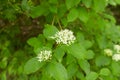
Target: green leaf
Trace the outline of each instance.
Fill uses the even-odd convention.
[[[43,46],[41,42],[38,38],[34,37],[30,38],[27,42],[29,45],[35,48],[38,48]]]
[[[86,59],[93,59],[95,55],[95,54],[92,50],[88,50],[86,53]]]
[[[96,56],[95,63],[97,66],[102,66],[109,65],[111,61],[111,59],[105,56],[101,55],[100,54],[97,58]]]
[[[64,4],[60,4],[62,5],[59,5],[58,9],[58,13],[57,14],[60,19],[61,17],[66,18],[66,17],[62,17],[65,15],[67,11],[66,5]]]
[[[85,53],[87,51],[83,48],[85,47],[83,47],[79,44],[74,44],[69,46],[68,46],[67,50],[69,54],[70,54],[79,60],[82,59],[86,58],[85,57]]]
[[[8,57],[4,57],[1,61],[0,63],[0,67],[1,69],[5,69],[6,68],[8,63],[7,58]]]
[[[115,6],[117,5],[115,1],[116,0],[109,0],[109,4]]]
[[[88,40],[84,40],[84,47],[87,49],[91,47],[92,47],[93,43],[92,42]]]
[[[49,63],[45,69],[46,72],[56,80],[68,80],[68,76],[67,72],[65,68],[61,63],[53,62],[51,63]]]
[[[22,2],[21,6],[23,10],[30,10],[30,7],[27,0],[22,0]]]
[[[49,3],[53,4],[57,4],[58,2],[58,0],[49,0]]]
[[[48,10],[45,6],[39,5],[38,6],[31,8],[30,16],[33,18],[34,18],[44,15],[48,12]]]
[[[46,46],[41,46],[43,47],[35,48],[34,51],[36,54],[40,54],[38,53],[43,50],[47,50],[51,51],[51,48],[50,48]]]
[[[88,21],[89,17],[89,15],[87,9],[86,9],[83,7],[79,7],[78,10],[79,14],[78,18],[82,21],[86,23]]]
[[[82,0],[82,3],[88,8],[90,8],[92,4],[92,0]]]
[[[86,80],[83,72],[81,71],[77,71],[76,76],[79,80]]]
[[[97,12],[101,12],[105,10],[106,4],[106,0],[93,0],[94,4],[93,5],[93,9]]]
[[[78,10],[76,8],[72,8],[74,9],[71,9],[67,16],[68,23],[69,22],[71,22],[77,19],[78,17]]]
[[[114,1],[118,4],[120,4],[120,0],[116,0]]]
[[[60,62],[62,61],[64,55],[65,55],[64,49],[61,45],[61,48],[60,46],[56,48],[54,52],[54,55],[56,59]]]
[[[106,47],[108,43],[105,36],[97,36],[97,38],[96,38],[100,49],[102,49],[106,48]]]
[[[86,60],[79,60],[78,62],[82,70],[87,74],[90,72],[90,65],[88,61]]]
[[[50,12],[55,13],[57,13],[58,9],[57,9],[56,5],[50,5],[49,8]]]
[[[83,33],[78,32],[76,38],[79,43],[83,43],[85,39],[84,40],[84,36]]]
[[[0,79],[3,80],[7,80],[7,74],[6,76],[7,72],[6,71],[2,71],[2,73],[0,75]]]
[[[78,71],[78,67],[76,63],[71,63],[73,64],[69,64],[67,67],[68,77],[70,80],[74,75],[75,77],[75,73]]]
[[[98,76],[99,75],[95,72],[91,72],[86,76],[86,80],[96,80]]]
[[[45,27],[43,31],[43,35],[48,39],[52,39],[50,38],[56,34],[57,31],[58,33],[58,29],[54,26],[48,24],[46,25],[45,26]]]
[[[120,64],[116,62],[113,61],[111,65],[112,73],[115,75],[119,76],[120,74]]]
[[[43,62],[39,62],[37,58],[35,57],[33,58],[32,58],[26,62],[25,66],[24,67],[24,71],[26,74],[30,74],[35,72],[41,68],[45,63]]]
[[[71,54],[67,55],[66,60],[66,64],[68,65],[74,63],[76,63],[76,59],[71,55],[69,55]]]
[[[80,2],[82,0],[65,0],[65,1],[67,8],[68,9],[73,8],[71,7],[77,6]]]
[[[107,76],[109,76],[111,72],[110,71],[108,68],[102,68],[100,71],[100,75]]]

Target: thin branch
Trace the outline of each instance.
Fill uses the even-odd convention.
[[[59,26],[62,31],[62,27],[60,22],[59,19],[57,19],[58,23]]]
[[[55,17],[54,15],[52,22],[52,26],[53,26],[55,21]]]

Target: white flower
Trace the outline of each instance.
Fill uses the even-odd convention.
[[[105,49],[104,52],[104,54],[108,56],[112,56],[113,52],[111,49]]]
[[[53,52],[47,50],[43,50],[42,52],[41,50],[37,57],[39,59],[37,60],[41,62],[44,61],[51,59],[52,55],[51,53]]]
[[[120,60],[120,54],[114,54],[112,57],[113,60],[118,61]]]
[[[51,38],[55,39],[57,43],[58,44],[63,43],[61,44],[71,45],[69,44],[74,43],[75,39],[76,39],[74,35],[73,36],[73,32],[67,29],[63,30],[62,30],[58,32],[52,37]]]
[[[118,53],[120,53],[120,45],[114,45],[114,50]]]

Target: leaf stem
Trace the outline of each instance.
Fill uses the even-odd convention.
[[[56,17],[54,15],[52,22],[52,27],[54,25],[55,19]]]
[[[58,23],[59,26],[62,31],[62,27],[60,22],[59,19],[57,19]]]

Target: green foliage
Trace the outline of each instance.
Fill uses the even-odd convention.
[[[24,71],[27,75],[28,74],[35,72],[41,68],[44,64],[44,62],[42,63],[40,63],[36,57],[34,58],[33,58],[27,61],[27,62],[24,67]]]
[[[66,0],[65,3],[66,3],[67,9],[69,9],[73,7],[78,5],[79,4],[81,0]]]
[[[86,60],[79,60],[79,64],[81,68],[86,74],[90,73],[90,65],[88,61]]]
[[[102,66],[109,65],[111,61],[111,59],[107,58],[109,57],[99,55],[96,59],[95,62],[97,66]]]
[[[77,19],[78,17],[78,10],[75,8],[74,8],[71,10],[70,11],[67,17],[69,23],[70,22],[71,22]]]
[[[49,25],[45,25],[45,28],[43,32],[44,36],[48,39],[49,39],[54,36],[55,33],[59,31],[58,30],[55,26]]]
[[[109,76],[111,72],[110,71],[108,68],[102,68],[100,71],[100,75],[107,76]]]
[[[99,75],[95,72],[91,72],[86,76],[86,80],[96,80],[98,76]]]
[[[52,63],[53,62],[49,63],[45,69],[46,73],[49,74],[49,75],[57,80],[68,80],[67,70],[65,68],[61,63],[54,62]],[[63,76],[63,74],[64,74],[64,75]]]
[[[120,27],[115,18],[113,14],[111,8],[120,5],[120,0],[1,0],[0,3],[0,61],[0,80],[58,80],[120,80],[120,64],[119,60],[114,60],[113,56],[116,53],[114,49],[114,45],[120,45]],[[113,51],[113,55],[112,56],[107,56],[104,51],[105,49],[109,49]],[[58,36],[54,34],[59,32],[61,32]],[[59,37],[60,40],[56,39],[55,36]],[[64,42],[64,44],[59,44],[59,42]],[[44,56],[38,56],[40,54],[44,55]],[[68,39],[68,37],[71,41],[71,44]],[[115,16],[118,13],[116,12]],[[50,52],[50,56],[49,54],[47,54]],[[119,57],[115,59],[119,59]],[[49,55],[45,56],[46,54]],[[41,59],[44,58],[45,60]]]

